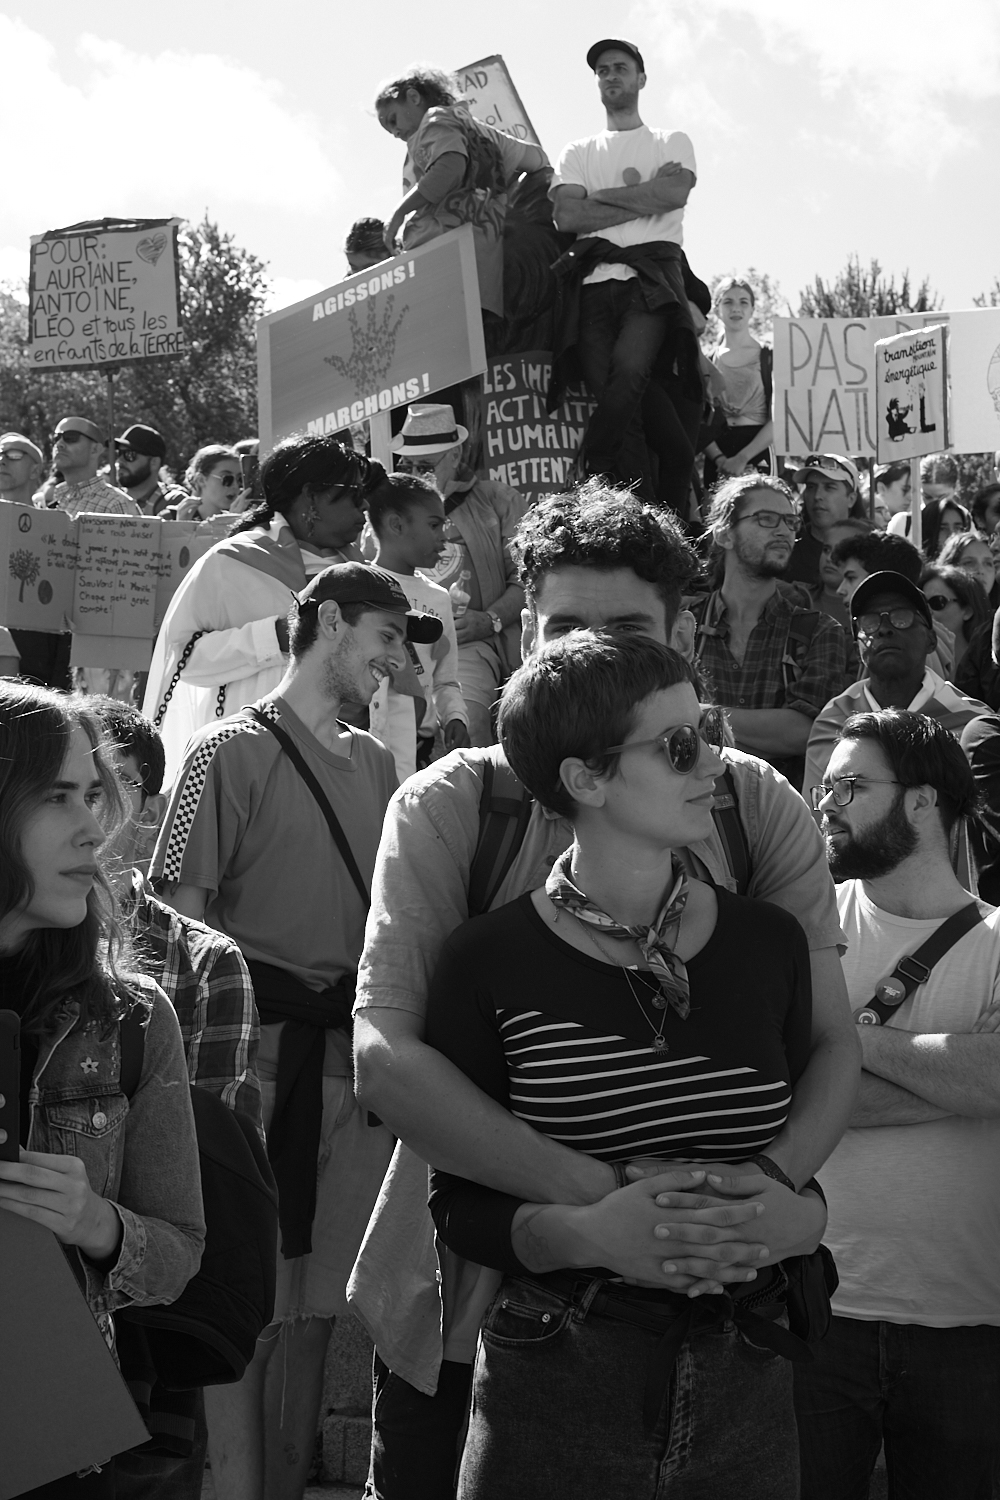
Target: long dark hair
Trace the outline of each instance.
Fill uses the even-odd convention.
[[[241,523],[233,529],[233,535],[261,526],[269,526],[277,513],[286,516],[294,503],[303,492],[318,494],[336,487],[355,488],[363,495],[386,476],[381,464],[336,441],[332,436],[294,435],[280,442],[264,461],[259,473],[265,500],[246,513]]]
[[[951,591],[963,609],[970,608],[972,612],[970,618],[962,622],[963,639],[968,643],[976,629],[993,618],[987,594],[978,580],[971,573],[957,566],[938,563],[928,563],[922,571],[920,581],[921,589],[930,580],[935,579]]]
[[[948,508],[957,512],[962,522],[962,533],[972,530],[972,518],[970,513],[955,496],[951,495],[935,500],[928,501],[923,507],[921,515],[922,539],[922,549],[926,558],[930,561],[935,560],[941,545],[940,533],[944,513]]]
[[[126,811],[116,776],[101,747],[103,737],[100,722],[84,701],[20,681],[0,680],[0,918],[16,911],[32,898],[32,879],[21,850],[24,823],[57,781],[76,727],[82,727],[94,749],[95,769],[103,787],[102,820],[110,832],[120,825]],[[47,1032],[68,1001],[78,1002],[82,1023],[95,1019],[109,1025],[120,1016],[129,997],[122,967],[138,968],[120,922],[114,894],[102,870],[87,899],[87,917],[75,928],[48,927],[31,930],[20,953],[26,1004],[20,1008],[25,1031]]]

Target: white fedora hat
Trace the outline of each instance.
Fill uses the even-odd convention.
[[[402,456],[415,456],[440,454],[466,441],[468,437],[468,428],[456,423],[452,406],[445,404],[410,405],[402,431],[392,441],[392,450]]]

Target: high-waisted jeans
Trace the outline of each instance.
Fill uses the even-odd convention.
[[[592,1500],[799,1500],[799,1470],[790,1363],[770,1348],[755,1345],[728,1316],[712,1320],[703,1307],[682,1342],[653,1427],[643,1423],[648,1377],[664,1339],[664,1327],[642,1326],[641,1298],[636,1321],[628,1320],[634,1310],[609,1283],[563,1273],[547,1279],[506,1277],[484,1322],[474,1375],[471,1418],[458,1487],[459,1500],[551,1500],[555,1495]],[[788,1339],[782,1313],[770,1337]]]

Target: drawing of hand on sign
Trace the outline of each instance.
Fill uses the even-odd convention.
[[[409,304],[405,305],[393,323],[394,296],[388,295],[378,320],[372,300],[367,302],[366,325],[363,331],[359,325],[355,308],[351,308],[348,317],[352,340],[352,353],[346,360],[337,355],[324,356],[324,362],[333,368],[345,379],[353,381],[359,394],[378,389],[392,364],[398,332],[409,310]]]

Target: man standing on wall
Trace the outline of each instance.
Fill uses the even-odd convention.
[[[591,46],[586,61],[595,74],[608,123],[604,132],[566,145],[559,159],[550,190],[557,229],[577,234],[576,242],[556,266],[561,291],[550,407],[560,381],[563,356],[575,341],[578,364],[597,404],[584,437],[581,458],[586,471],[628,484],[639,481],[641,495],[685,512],[703,397],[697,342],[685,289],[682,245],[684,209],[697,177],[693,146],[687,134],[649,128],[640,119],[638,104],[646,79],[642,55],[632,42],[607,38]],[[654,488],[646,442],[656,451],[659,478]],[[662,378],[652,381],[654,366]]]

